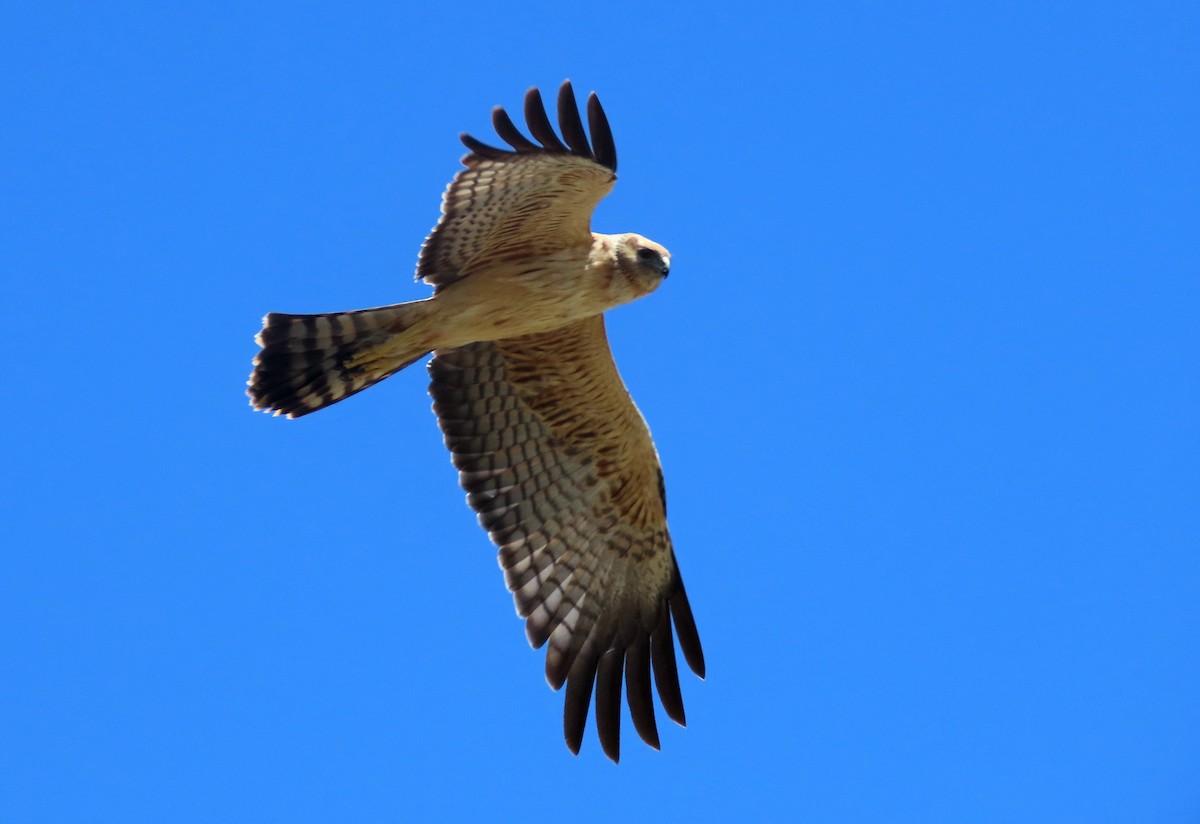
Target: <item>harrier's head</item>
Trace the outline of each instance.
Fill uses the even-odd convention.
[[[637,234],[619,235],[614,249],[618,267],[639,295],[647,294],[657,288],[668,275],[670,268],[670,253],[662,246]]]

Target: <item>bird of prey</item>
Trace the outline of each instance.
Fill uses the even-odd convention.
[[[589,229],[592,210],[615,184],[617,158],[609,123],[594,92],[587,101],[588,140],[569,80],[558,90],[559,139],[536,88],[526,93],[524,111],[532,141],[519,130],[502,107],[493,109],[493,127],[510,149],[495,148],[463,133],[460,138],[470,152],[444,194],[441,217],[421,249],[415,276],[435,289],[428,299],[356,311],[306,315],[266,314],[248,390],[254,408],[294,418],[319,410],[371,386],[432,352],[429,370],[435,412],[470,506],[499,549],[499,561],[532,646],[547,645],[545,676],[555,691],[565,684],[564,733],[570,751],[579,752],[594,686],[596,727],[605,754],[618,761],[622,679],[633,724],[646,744],[659,748],[651,687],[652,677],[665,713],[682,726],[685,722],[672,629],[688,666],[703,679],[706,665],[668,531],[663,474],[647,427],[618,374],[605,335],[603,312],[653,292],[669,276],[670,256],[664,247],[637,234],[597,234]]]

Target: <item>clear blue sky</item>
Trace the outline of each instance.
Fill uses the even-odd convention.
[[[1200,806],[1200,10],[1195,3],[699,4],[667,10],[621,0],[605,4],[50,3],[4,11],[0,20],[0,257],[8,348],[0,487],[0,821],[700,820],[706,815],[815,822],[1197,822]],[[663,752],[640,746],[626,718],[622,764],[604,760],[591,723],[578,759],[561,742],[561,695],[550,691],[441,444],[421,367],[296,423],[251,413],[243,393],[261,315],[356,308],[424,297],[412,267],[461,152],[459,130],[488,137],[490,108],[565,79],[601,95],[616,133],[622,180],[596,214],[598,231],[640,231],[673,251],[673,276],[655,295],[609,316],[614,354],[663,454],[674,539],[708,657],[709,679],[683,678],[689,728],[662,723]]]

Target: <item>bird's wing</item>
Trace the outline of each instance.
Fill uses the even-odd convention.
[[[685,721],[672,636],[672,620],[685,660],[703,678],[703,652],[668,534],[662,473],[648,428],[621,381],[607,344],[602,315],[545,333],[436,351],[430,367],[433,404],[469,502],[500,549],[498,558],[533,647],[547,643],[546,678],[555,690],[567,683],[563,728],[569,748],[578,753],[594,684],[597,730],[606,755],[618,760],[622,673],[634,726],[648,745],[659,747],[651,690],[651,673],[667,715],[682,725]]]
[[[589,143],[569,81],[562,84],[558,97],[558,115],[562,138],[555,133],[537,89],[530,89],[525,98],[525,118],[536,143],[521,133],[501,106],[493,110],[493,123],[499,137],[513,148],[497,149],[463,133],[461,140],[472,151],[461,160],[467,168],[457,174],[444,193],[441,218],[424,244],[418,260],[417,278],[441,289],[491,261],[527,257],[531,259],[566,248],[591,246],[590,218],[595,206],[611,190],[616,178],[616,153],[609,124],[597,97],[590,94],[587,107]]]

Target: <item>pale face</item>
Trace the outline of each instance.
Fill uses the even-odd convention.
[[[623,235],[617,246],[618,258],[621,268],[640,293],[646,294],[657,288],[668,275],[670,270],[670,254],[666,248],[655,242],[636,234]]]

